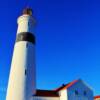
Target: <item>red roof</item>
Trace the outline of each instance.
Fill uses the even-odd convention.
[[[95,95],[94,99],[100,98],[100,95],[96,96]]]
[[[60,87],[54,90],[57,91],[58,91],[66,89],[70,87],[76,83],[77,82],[79,81],[77,80],[75,80],[65,85],[63,85]]]

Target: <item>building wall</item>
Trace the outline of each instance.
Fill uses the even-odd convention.
[[[97,99],[93,99],[96,100],[100,100],[100,98],[95,98]]]
[[[60,98],[58,97],[41,97],[35,96],[30,100],[60,100]]]
[[[63,90],[59,92],[60,100],[68,100],[67,95],[67,90],[65,90],[67,89]]]
[[[80,80],[73,85],[67,89],[68,93],[68,100],[94,100],[93,96],[93,92],[91,88],[90,90],[90,86],[89,88],[83,81]]]

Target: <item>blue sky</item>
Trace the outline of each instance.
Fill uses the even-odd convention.
[[[16,33],[17,29],[17,22],[16,22],[19,15],[21,15],[22,10],[28,5],[29,6],[34,10],[34,16],[35,16],[37,20],[36,37],[36,57],[37,79],[37,88],[49,89],[53,89],[60,86],[62,84],[80,78],[87,82],[93,89],[95,95],[100,94],[100,1],[94,0],[27,0],[15,0],[4,0],[0,2],[0,100],[5,100],[6,90],[8,82],[8,79],[11,62],[14,44],[15,42]]]

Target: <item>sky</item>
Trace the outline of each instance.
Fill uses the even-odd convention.
[[[66,83],[65,84],[69,82],[80,78],[89,84],[90,88],[91,86],[94,92],[94,96],[100,94],[100,1],[98,0],[2,0],[0,3],[0,100],[5,100],[7,86],[11,62],[16,35],[17,27],[17,18],[22,14],[22,10],[27,6],[31,7],[34,11],[34,15],[37,21],[36,34],[35,32],[36,40],[36,70],[37,88],[44,89],[54,89],[60,86],[64,83]]]

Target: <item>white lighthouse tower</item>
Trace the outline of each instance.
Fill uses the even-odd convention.
[[[10,73],[8,86],[6,100],[30,100],[32,95],[35,94],[36,90],[36,85],[35,81],[36,83],[35,77],[36,79],[35,72],[36,72],[35,69],[35,36],[34,32],[35,20],[32,16],[32,10],[29,8],[25,8],[27,9],[24,9],[22,16],[19,17],[17,23],[18,21],[18,27],[16,39],[16,43],[15,43],[13,56],[12,61]]]

